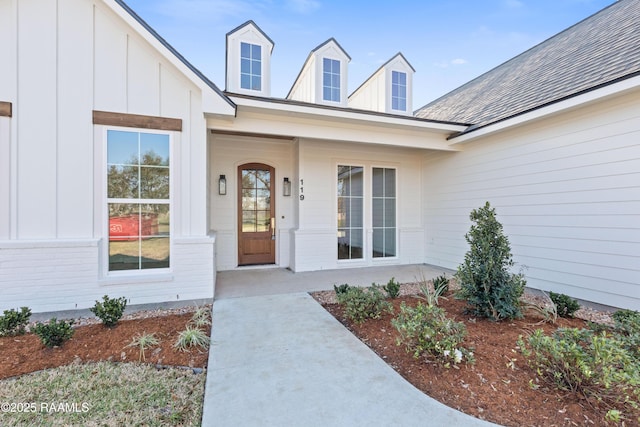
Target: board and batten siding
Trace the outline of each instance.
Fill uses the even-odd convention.
[[[34,312],[86,308],[104,294],[126,296],[133,304],[191,298],[211,298],[213,294],[213,239],[207,236],[207,168],[206,123],[202,109],[202,89],[179,70],[169,58],[155,48],[103,1],[69,0],[54,2],[43,0],[7,0],[0,2],[0,54],[4,61],[0,69],[0,101],[11,102],[12,117],[0,117],[0,153],[10,155],[9,185],[0,186],[1,201],[10,200],[9,207],[0,209],[0,287],[3,292],[0,310],[28,304]],[[93,125],[92,114],[97,111],[171,118],[182,120],[182,130],[174,140],[172,179],[174,187],[172,263],[176,268],[160,281],[129,279],[126,283],[106,280],[99,263],[105,257],[103,241],[108,237],[102,189],[104,159],[102,155],[102,127]],[[177,267],[185,258],[197,261],[195,270]]]
[[[421,163],[422,150],[383,146],[366,146],[355,144],[307,139],[300,139],[297,153],[299,173],[298,179],[304,182],[304,201],[299,200],[299,187],[294,195],[298,205],[298,225],[294,233],[293,249],[295,260],[295,271],[307,271],[391,264],[410,264],[423,262],[424,252],[424,236],[422,212]],[[362,260],[337,261],[337,165],[363,166],[365,170],[364,195],[364,220],[366,257]],[[371,218],[371,167],[397,168],[397,245],[398,257],[372,259],[370,254],[372,237]]]
[[[210,137],[209,161],[211,165],[210,182],[210,201],[209,218],[211,230],[216,234],[216,253],[217,269],[221,271],[235,269],[238,265],[238,189],[237,174],[238,166],[249,163],[262,163],[274,167],[275,175],[272,179],[273,197],[276,203],[276,264],[283,268],[289,267],[291,232],[295,225],[293,211],[294,195],[285,198],[282,194],[283,178],[288,177],[295,187],[294,171],[292,166],[293,146],[293,139],[267,138],[218,134],[214,130]],[[218,182],[220,175],[225,175],[227,186],[227,195],[218,195]]]
[[[516,128],[504,133],[479,139],[466,144],[463,152],[426,155],[424,163],[426,236],[426,263],[454,268],[462,262],[468,247],[464,237],[470,227],[469,212],[489,201],[494,208],[510,241],[517,269],[522,268],[530,287],[563,293],[580,299],[623,308],[640,309],[640,104],[637,93],[595,104]]]

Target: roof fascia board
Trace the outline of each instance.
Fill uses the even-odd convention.
[[[467,143],[480,138],[537,120],[583,106],[613,96],[622,94],[628,91],[640,88],[640,74],[636,76],[560,101],[533,110],[501,121],[490,124],[457,136],[453,136],[449,139],[451,145]]]
[[[324,108],[320,105],[304,105],[274,102],[269,100],[262,100],[253,98],[239,97],[233,95],[229,95],[232,101],[239,106],[250,107],[258,109],[305,115],[309,115],[346,120],[353,120],[369,122],[374,122],[378,124],[415,128],[442,133],[458,133],[467,129],[467,125],[442,123],[418,119],[410,117],[405,117],[370,113],[365,111],[346,111],[345,109],[329,108]]]
[[[203,91],[203,108],[205,112],[217,114],[234,116],[236,107],[231,100],[222,93],[219,88],[191,64],[174,48],[165,40],[147,23],[138,15],[122,0],[102,0],[111,10],[130,26],[146,41],[155,49],[161,53],[167,60],[186,76],[197,86]]]

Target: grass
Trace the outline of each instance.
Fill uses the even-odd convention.
[[[127,363],[98,362],[87,364],[75,364],[0,381],[0,403],[4,403],[0,415],[0,426],[40,425],[55,426],[71,425],[98,426],[144,425],[149,426],[180,425],[200,425],[202,414],[205,374],[195,374],[188,370],[176,369],[158,370],[150,365]],[[5,403],[27,404],[36,412],[5,412]]]

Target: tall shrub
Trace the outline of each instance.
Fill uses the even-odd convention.
[[[470,247],[469,251],[465,254],[464,263],[459,266],[456,274],[456,278],[460,286],[458,297],[467,301],[470,311],[476,315],[496,320],[522,317],[519,300],[523,292],[526,283],[523,275],[510,273],[510,269],[514,264],[508,239],[504,234],[502,225],[496,218],[495,210],[487,201],[485,206],[474,210],[470,213],[470,218],[473,223],[465,238]]]

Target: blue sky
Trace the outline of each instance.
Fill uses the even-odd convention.
[[[352,58],[349,67],[349,94],[353,91],[381,65],[400,50],[416,70],[414,81],[414,110],[611,4],[614,0],[391,0],[386,1],[330,0],[125,0],[128,5],[184,56],[223,90],[225,86],[225,34],[251,18],[275,43],[272,59],[272,97],[285,97],[310,51],[333,36]]]

